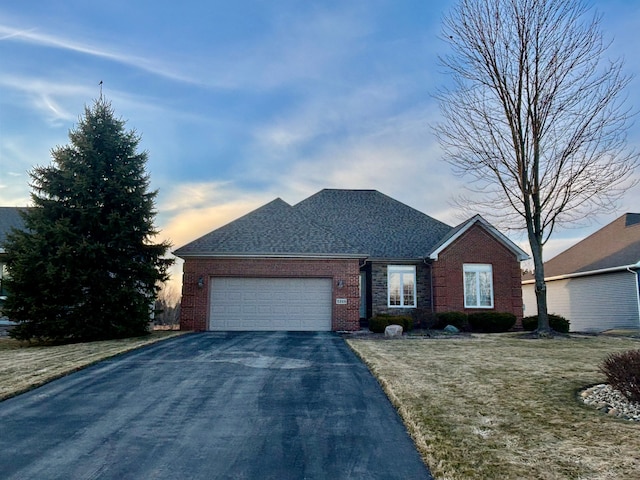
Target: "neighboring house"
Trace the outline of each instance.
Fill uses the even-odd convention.
[[[417,318],[443,311],[500,311],[522,316],[522,304],[520,262],[528,257],[523,251],[478,215],[453,228],[375,190],[339,190],[325,189],[293,206],[278,199],[176,250],[174,254],[184,260],[180,328],[191,330],[358,330],[361,318],[368,319],[380,313],[409,314]]]
[[[548,312],[565,316],[571,323],[571,331],[602,331],[610,329],[640,329],[640,213],[627,213],[544,264],[547,289]],[[523,279],[523,296],[525,308],[525,315],[537,315],[534,279],[529,275]]]
[[[15,207],[0,207],[0,317],[3,302],[6,298],[6,290],[4,286],[4,280],[6,277],[7,272],[6,271],[4,243],[8,234],[12,228],[21,229],[24,227],[24,222],[20,213],[23,209]]]

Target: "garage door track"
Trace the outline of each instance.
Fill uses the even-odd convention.
[[[366,368],[349,349],[340,336],[330,333],[210,333],[181,336],[108,360],[27,393],[0,403],[0,470],[4,479],[289,479],[431,479],[396,412]]]

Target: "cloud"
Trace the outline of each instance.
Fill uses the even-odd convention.
[[[254,177],[261,179],[288,197],[298,201],[323,188],[350,188],[377,189],[447,223],[456,224],[460,222],[449,201],[450,194],[459,188],[461,181],[451,175],[449,166],[443,162],[440,148],[430,131],[434,106],[422,101],[410,106],[398,103],[403,82],[391,80],[386,82],[372,83],[334,98],[318,98],[300,105],[269,123],[254,129],[255,145],[251,148],[255,153],[245,170]]]
[[[192,84],[199,83],[192,78],[179,73],[180,69],[154,61],[150,61],[147,57],[128,54],[101,46],[70,39],[64,36],[45,33],[40,33],[38,29],[20,29],[10,26],[0,24],[0,41],[11,41],[31,44],[44,47],[70,51],[118,63],[175,81]]]
[[[279,156],[284,152],[301,147],[305,144],[317,140],[321,140],[330,135],[366,135],[369,131],[380,127],[380,119],[395,114],[396,107],[395,102],[399,99],[402,86],[388,80],[384,82],[361,84],[344,92],[319,92],[315,97],[306,99],[291,106],[289,110],[281,112],[276,118],[270,119],[269,123],[256,128],[253,134],[261,151],[272,151],[274,156]]]
[[[171,241],[175,249],[239,217],[244,215],[277,197],[268,192],[260,193],[245,191],[228,182],[201,182],[199,183],[182,183],[167,187],[163,190],[164,196],[157,204],[159,213],[157,222],[162,231],[160,237]]]
[[[38,111],[43,112],[49,122],[53,125],[60,125],[64,122],[72,121],[78,118],[76,114],[71,113],[67,107],[59,100],[63,97],[69,99],[76,98],[80,96],[91,96],[90,90],[86,87],[52,81],[48,79],[8,74],[0,74],[0,87],[20,92],[27,95],[30,99],[33,107]]]
[[[29,185],[30,179],[28,173],[34,165],[37,159],[41,159],[43,163],[47,161],[47,148],[43,146],[41,138],[14,137],[3,132],[0,136],[0,206],[27,206],[30,202],[30,192]],[[42,152],[43,157],[37,152]],[[28,148],[22,147],[27,144]]]
[[[187,51],[176,51],[174,42],[147,46],[145,51],[131,52],[131,47],[111,42],[107,45],[68,31],[61,33],[40,28],[0,24],[0,42],[14,42],[75,53],[119,64],[176,82],[213,89],[265,91],[295,85],[303,87],[300,82],[314,80],[324,83],[340,83],[339,66],[344,66],[353,53],[362,49],[362,42],[370,30],[368,17],[370,9],[363,6],[359,9],[351,7],[332,10],[317,7],[297,8],[295,12],[275,12],[264,30],[247,35],[225,38],[225,42],[194,45]]]
[[[371,29],[371,10],[363,6],[359,8],[348,7],[332,10],[298,3],[292,12],[278,11],[263,31],[224,45],[224,50],[211,46],[206,57],[202,58],[202,68],[211,79],[212,85],[222,88],[261,91],[293,86],[297,90],[304,91],[310,87],[309,83],[328,88],[345,82],[343,69],[356,52],[360,51]]]

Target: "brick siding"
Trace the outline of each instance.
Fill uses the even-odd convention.
[[[209,300],[209,281],[211,277],[240,277],[289,278],[304,277],[331,278],[333,286],[332,305],[332,331],[350,331],[359,329],[359,261],[355,259],[338,260],[334,259],[288,259],[278,258],[234,259],[186,258],[183,267],[183,286],[180,319],[181,329],[201,331],[207,330],[210,309]],[[336,305],[336,298],[347,298],[347,305]],[[204,283],[203,287],[198,287],[197,283],[201,277]],[[337,287],[338,281],[342,281],[344,285],[341,289]]]
[[[517,328],[521,323],[523,308],[520,263],[514,253],[497,240],[482,227],[475,224],[471,229],[455,241],[439,254],[438,260],[433,262],[434,303],[436,312],[453,311],[459,311],[469,313],[476,311],[487,311],[487,309],[468,309],[464,307],[463,263],[470,263],[491,264],[493,272],[494,304],[493,311],[514,313],[518,319]]]

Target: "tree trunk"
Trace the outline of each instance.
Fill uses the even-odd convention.
[[[535,288],[537,306],[538,324],[537,333],[541,336],[549,336],[552,332],[549,323],[547,305],[547,296],[546,283],[544,277],[544,266],[542,256],[542,244],[534,235],[534,239],[530,237],[530,245],[532,250],[532,254],[534,262]]]

